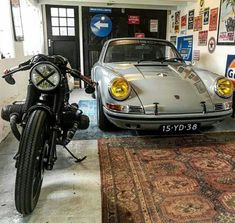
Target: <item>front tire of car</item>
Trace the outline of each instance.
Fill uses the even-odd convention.
[[[106,131],[111,127],[111,124],[107,118],[104,113],[103,106],[102,102],[101,95],[100,91],[97,88],[97,99],[96,97],[97,101],[97,122],[98,126],[101,130]]]

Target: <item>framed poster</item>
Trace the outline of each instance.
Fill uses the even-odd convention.
[[[204,11],[204,25],[208,25],[209,23],[209,13],[210,9],[209,8],[205,8]]]
[[[181,30],[186,30],[187,26],[187,15],[185,15],[181,17]]]
[[[186,36],[178,37],[177,42],[177,49],[185,61],[192,61],[193,45],[193,35],[189,36]]]
[[[180,25],[180,11],[176,11],[178,12],[175,12],[175,33],[179,33]]]
[[[14,32],[15,40],[18,41],[23,41],[24,39],[22,23],[21,15],[20,4],[20,0],[10,0],[11,8],[12,17]]]
[[[208,35],[208,31],[201,31],[199,32],[198,41],[198,46],[207,46]]]
[[[217,44],[220,45],[235,45],[235,2],[233,1],[225,0],[221,0],[220,11],[219,16],[218,33]]]
[[[215,9],[211,9],[210,16],[209,31],[216,31],[217,29],[218,12],[218,8],[213,8]]]
[[[202,16],[200,15],[201,16],[194,17],[194,31],[201,31],[202,29]]]
[[[192,30],[194,26],[194,12],[195,14],[194,10],[190,10],[188,14],[188,30]]]

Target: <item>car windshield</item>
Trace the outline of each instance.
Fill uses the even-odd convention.
[[[104,61],[105,63],[122,62],[135,62],[139,63],[147,61],[168,62],[175,62],[182,61],[182,59],[179,55],[176,50],[170,43],[162,41],[148,40],[115,40],[117,41],[112,41],[109,45],[105,55]]]

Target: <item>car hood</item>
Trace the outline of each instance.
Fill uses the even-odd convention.
[[[158,105],[158,112],[166,114],[169,113],[199,113],[203,112],[203,103],[205,103],[207,111],[214,111],[214,107],[211,99],[206,87],[198,75],[193,71],[191,67],[184,64],[159,64],[141,64],[137,65],[131,64],[108,64],[107,67],[127,79],[138,96],[145,110],[146,114],[152,114],[156,112],[156,102]]]

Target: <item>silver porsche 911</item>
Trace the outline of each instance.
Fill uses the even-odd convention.
[[[202,126],[207,126],[222,120],[231,115],[232,111],[232,102],[233,86],[230,80],[224,77],[208,71],[194,68],[190,65],[186,65],[181,56],[174,46],[169,41],[147,38],[121,38],[117,39],[111,39],[104,44],[99,60],[92,68],[92,79],[97,82],[96,96],[97,102],[97,113],[98,125],[100,129],[107,130],[111,123],[121,128],[140,130],[154,130],[159,129],[164,132],[170,132],[193,131]]]

